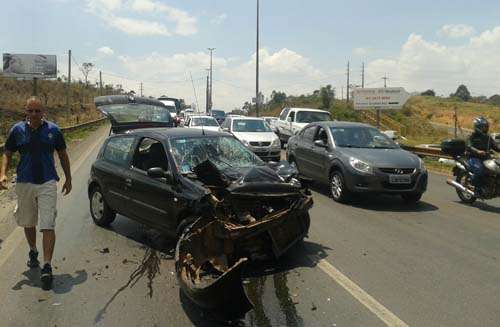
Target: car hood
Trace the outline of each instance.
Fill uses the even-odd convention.
[[[382,168],[418,168],[420,164],[418,156],[402,149],[379,149],[357,148],[339,148],[343,153],[351,157],[353,157],[363,161],[375,167]]]
[[[238,132],[233,132],[233,135],[240,140],[244,140],[248,142],[271,142],[277,138],[276,134],[273,132],[252,132],[248,133]]]

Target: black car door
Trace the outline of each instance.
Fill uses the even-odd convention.
[[[328,151],[329,143],[328,136],[326,130],[320,126],[317,130],[314,137],[313,142],[312,150],[310,156],[311,159],[312,177],[318,180],[325,181],[325,178],[328,174],[327,170],[328,170],[327,164],[328,160],[329,150]],[[318,146],[314,142],[318,140],[327,146],[325,147]]]
[[[311,161],[311,156],[313,144],[313,138],[316,132],[317,126],[311,126],[305,128],[301,133],[301,134],[297,141],[296,158],[297,165],[300,172],[302,174],[309,177],[313,177],[314,173],[313,171],[314,167]]]
[[[104,196],[109,206],[114,210],[127,216],[129,199],[127,192],[128,172],[136,139],[134,136],[129,136],[121,135],[110,138],[105,145],[101,156],[96,162],[93,167],[93,172],[95,180],[97,180],[103,189]]]
[[[150,138],[143,138],[139,143],[134,154],[134,158],[129,177],[130,181],[129,190],[129,194],[131,199],[132,217],[145,223],[152,226],[167,230],[175,230],[176,222],[176,216],[174,208],[174,204],[177,200],[173,186],[169,184],[165,178],[153,178],[147,175],[148,168],[160,167],[166,172],[170,169],[164,146],[160,141]]]

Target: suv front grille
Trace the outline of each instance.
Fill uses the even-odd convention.
[[[270,146],[271,142],[249,142],[251,146]]]
[[[380,171],[384,173],[398,175],[405,175],[412,174],[417,170],[414,168],[379,168]]]

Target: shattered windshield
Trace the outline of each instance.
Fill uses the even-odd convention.
[[[332,127],[331,130],[336,145],[340,147],[363,148],[371,148],[394,149],[399,147],[388,137],[374,128],[362,127],[348,127],[346,128]]]
[[[171,121],[170,111],[165,107],[157,106],[146,104],[140,104],[130,103],[128,104],[117,104],[101,106],[99,109],[118,123],[147,122],[156,122],[167,123]]]
[[[217,127],[219,126],[217,122],[214,118],[208,117],[193,117],[192,119],[191,126],[208,126]]]
[[[219,136],[209,137],[206,136],[202,137],[176,138],[170,140],[173,156],[180,171],[183,174],[193,172],[193,168],[209,158],[219,169],[232,168],[239,168],[250,167],[258,165],[266,165],[254,153],[250,151],[235,138],[228,136]]]

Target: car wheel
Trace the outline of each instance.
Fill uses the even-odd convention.
[[[347,202],[350,198],[351,194],[349,190],[348,190],[346,186],[345,181],[343,174],[339,171],[335,171],[331,174],[330,181],[330,192],[333,199],[337,202],[343,203]]]
[[[414,204],[419,202],[423,194],[421,193],[408,193],[406,194],[402,194],[401,196],[404,202],[410,204]]]
[[[106,202],[99,186],[97,186],[92,189],[90,196],[90,210],[92,218],[95,224],[99,226],[105,227],[110,225],[114,221],[116,214],[109,206]]]

